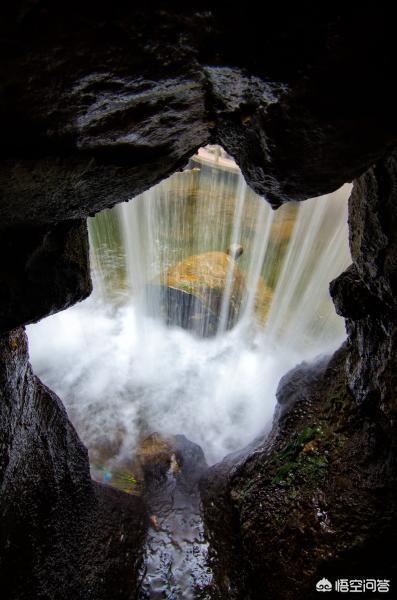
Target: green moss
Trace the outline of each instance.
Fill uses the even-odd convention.
[[[179,289],[180,289],[189,293],[194,294],[197,290],[197,289],[202,287],[206,288],[210,288],[210,284],[208,281],[201,279],[197,279],[188,282],[184,281],[178,281],[176,285],[178,290]]]
[[[178,289],[180,289],[189,293],[193,293],[194,289],[194,287],[190,284],[183,282],[178,282]]]
[[[281,462],[297,456],[299,454],[306,444],[317,439],[323,435],[322,427],[315,425],[317,426],[308,426],[304,428],[301,432],[295,435],[294,439],[290,442],[278,453],[277,453],[272,462]]]
[[[337,409],[338,410],[342,409],[345,404],[346,400],[346,393],[344,389],[337,389],[330,397],[330,402],[333,409]]]
[[[272,480],[272,483],[280,483],[282,482],[288,486],[296,483],[299,481],[317,483],[324,479],[328,465],[328,460],[326,456],[317,453],[312,455],[307,454],[303,454],[294,462],[287,463],[281,466]]]
[[[285,485],[291,485],[299,480],[316,482],[324,478],[326,469],[328,465],[328,459],[319,445],[313,447],[313,450],[306,452],[304,450],[305,446],[310,442],[318,442],[324,438],[324,430],[318,425],[306,426],[302,431],[295,435],[295,438],[289,443],[272,459],[271,463],[276,466],[276,471],[271,482],[276,484],[281,483]]]

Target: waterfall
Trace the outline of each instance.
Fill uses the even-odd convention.
[[[273,212],[267,203],[248,188],[236,164],[220,150],[208,148],[195,155],[186,168],[136,198],[89,219],[89,228],[94,291],[88,300],[28,328],[31,357],[36,373],[61,396],[93,462],[119,465],[130,459],[140,438],[155,431],[166,434],[181,433],[202,446],[210,463],[252,441],[271,421],[275,403],[275,392],[280,377],[297,363],[335,350],[344,338],[344,321],[335,314],[327,284],[350,264],[347,225],[347,201],[351,186],[347,185],[330,195],[300,203],[290,203]],[[232,245],[242,248],[242,256],[227,251]]]
[[[344,321],[334,317],[333,308],[328,295],[328,283],[344,270],[351,260],[347,246],[347,205],[346,200],[352,186],[346,185],[335,193],[310,201],[299,203],[293,232],[288,244],[288,248],[275,289],[266,327],[267,338],[281,347],[292,344],[297,350],[307,351],[311,345],[311,352],[318,352],[332,341],[342,339],[344,332]]]
[[[233,227],[230,242],[230,247],[240,242],[242,238],[242,220],[247,190],[246,184],[242,176],[239,175],[236,189],[235,212],[234,210]],[[226,331],[229,319],[229,313],[231,301],[233,278],[233,270],[231,267],[232,263],[231,260],[226,273],[225,287],[223,291],[218,329],[218,333],[222,334]]]

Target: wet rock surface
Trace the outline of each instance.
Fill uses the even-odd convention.
[[[396,326],[397,304],[396,298],[397,290],[397,245],[395,233],[397,224],[396,204],[397,200],[397,154],[394,152],[371,168],[368,172],[356,181],[351,195],[349,208],[350,230],[350,244],[353,262],[352,267],[331,284],[331,292],[339,313],[346,317],[347,330],[350,350],[347,362],[347,368],[349,385],[359,403],[367,404],[368,410],[375,410],[380,406],[390,419],[395,420],[397,407],[395,390],[397,385],[396,353],[397,335]],[[352,286],[352,272],[355,280]]]
[[[86,599],[131,598],[136,591],[138,571],[142,557],[142,545],[147,527],[147,516],[144,504],[140,499],[92,482],[90,478],[87,452],[69,421],[60,399],[35,377],[28,362],[27,341],[24,331],[18,328],[0,339],[0,425],[1,429],[0,446],[0,576],[2,597],[12,600],[39,598],[58,599],[82,598]]]
[[[376,7],[311,9],[310,18],[298,8],[287,11],[274,6],[261,9],[225,11],[201,4],[200,10],[180,4],[166,10],[160,2],[145,8],[115,7],[88,2],[84,6],[61,2],[55,7],[42,0],[34,3],[21,3],[5,11],[0,35],[3,49],[1,72],[5,84],[2,91],[2,168],[0,172],[3,200],[0,214],[2,226],[20,222],[44,222],[82,217],[136,195],[184,164],[199,146],[218,141],[237,161],[250,184],[259,194],[266,194],[275,203],[317,195],[333,190],[362,172],[396,141],[395,100],[393,89],[393,36],[389,37],[390,15],[386,6]]]
[[[227,460],[211,468],[201,484],[205,518],[214,559],[214,572],[223,598],[260,599],[267,597],[274,599],[297,600],[317,597],[316,584],[323,576],[330,580],[354,577],[392,579],[397,569],[395,558],[388,550],[397,541],[396,496],[397,487],[395,443],[389,423],[380,413],[370,415],[356,410],[356,403],[348,389],[344,368],[347,349],[342,349],[330,361],[326,369],[322,363],[318,368],[303,366],[285,378],[278,392],[278,400],[290,402],[291,390],[299,382],[299,395],[275,424],[268,440],[245,457],[231,464]]]
[[[2,233],[0,240],[0,331],[8,331],[21,324],[34,322],[47,315],[52,314],[86,298],[92,290],[89,262],[88,231],[84,220],[64,222],[46,227],[17,227]]]
[[[214,589],[212,573],[208,560],[208,545],[205,539],[200,504],[198,481],[208,468],[201,448],[182,435],[178,435],[165,438],[153,433],[149,438],[145,439],[138,450],[137,460],[142,471],[145,483],[144,496],[148,504],[150,515],[150,526],[146,542],[145,560],[139,596],[141,600],[153,600],[158,599],[179,600],[179,598],[208,600],[213,597]]]

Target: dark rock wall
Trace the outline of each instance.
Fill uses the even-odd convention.
[[[305,600],[317,598],[316,583],[324,577],[333,582],[339,578],[371,578],[392,580],[392,595],[395,589],[393,581],[397,572],[396,554],[389,551],[397,542],[397,471],[395,432],[382,413],[357,409],[356,401],[349,391],[345,373],[347,349],[343,347],[327,365],[301,366],[285,377],[277,393],[282,406],[286,401],[288,408],[275,425],[268,439],[247,456],[232,462],[227,460],[211,468],[201,485],[205,522],[210,536],[213,567],[221,597],[230,600],[261,600],[266,597],[276,600]],[[296,388],[296,402],[291,404],[291,389]]]
[[[31,323],[47,315],[63,309],[87,297],[92,291],[89,263],[88,233],[85,220],[67,221],[46,226],[15,226],[3,232],[0,239],[0,331],[10,330],[23,323]]]
[[[2,598],[9,600],[41,598],[50,600],[75,598],[87,599],[132,598],[136,589],[141,547],[146,532],[146,515],[142,500],[91,482],[87,452],[69,421],[61,402],[33,373],[28,361],[27,339],[23,329],[16,329],[0,339],[0,578]]]
[[[380,407],[390,419],[395,420],[397,408],[396,394],[397,386],[397,231],[397,154],[394,152],[371,168],[356,181],[350,200],[350,244],[353,262],[349,270],[331,284],[331,290],[338,313],[346,318],[350,351],[347,363],[348,380],[357,402],[366,404],[369,410]]]
[[[292,8],[269,6],[264,10],[247,6],[226,12],[200,3],[200,10],[179,2],[165,10],[161,2],[142,9],[100,3],[40,2],[18,2],[5,13],[0,34],[2,49],[0,71],[3,83],[0,96],[2,139],[0,179],[3,200],[0,210],[1,228],[12,222],[45,222],[82,217],[136,195],[184,164],[197,147],[211,141],[222,143],[241,166],[249,184],[277,204],[288,199],[301,199],[327,192],[358,175],[396,141],[392,19],[386,4],[375,8],[362,2],[359,8],[335,5],[318,11],[314,3]]]

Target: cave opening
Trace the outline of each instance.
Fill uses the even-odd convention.
[[[215,583],[209,559],[209,543],[204,524],[199,485],[210,464],[216,467],[229,455],[232,461],[264,442],[272,427],[279,379],[303,360],[323,368],[345,337],[344,320],[336,314],[327,286],[352,262],[348,242],[347,201],[352,187],[348,183],[334,193],[301,202],[289,202],[274,212],[267,201],[249,188],[236,162],[218,145],[202,147],[184,168],[133,199],[97,214],[88,221],[93,293],[84,301],[28,327],[30,358],[35,372],[63,401],[70,418],[89,453],[91,478],[145,501],[150,517],[139,578],[141,599],[172,592],[173,597],[191,597],[191,593],[206,594]],[[311,459],[318,466],[318,454]]]
[[[134,457],[141,441],[154,432],[164,435],[181,434],[201,446],[210,465],[245,446],[270,427],[276,403],[276,389],[282,375],[302,361],[309,361],[336,350],[345,337],[344,320],[336,315],[327,285],[352,262],[348,246],[347,201],[351,188],[349,184],[329,195],[301,202],[289,202],[276,211],[247,185],[235,161],[219,146],[208,146],[198,151],[183,169],[127,203],[120,204],[89,219],[90,256],[94,293],[85,301],[28,327],[31,361],[38,376],[63,399],[71,419],[89,451],[92,477],[132,492],[136,481]]]

